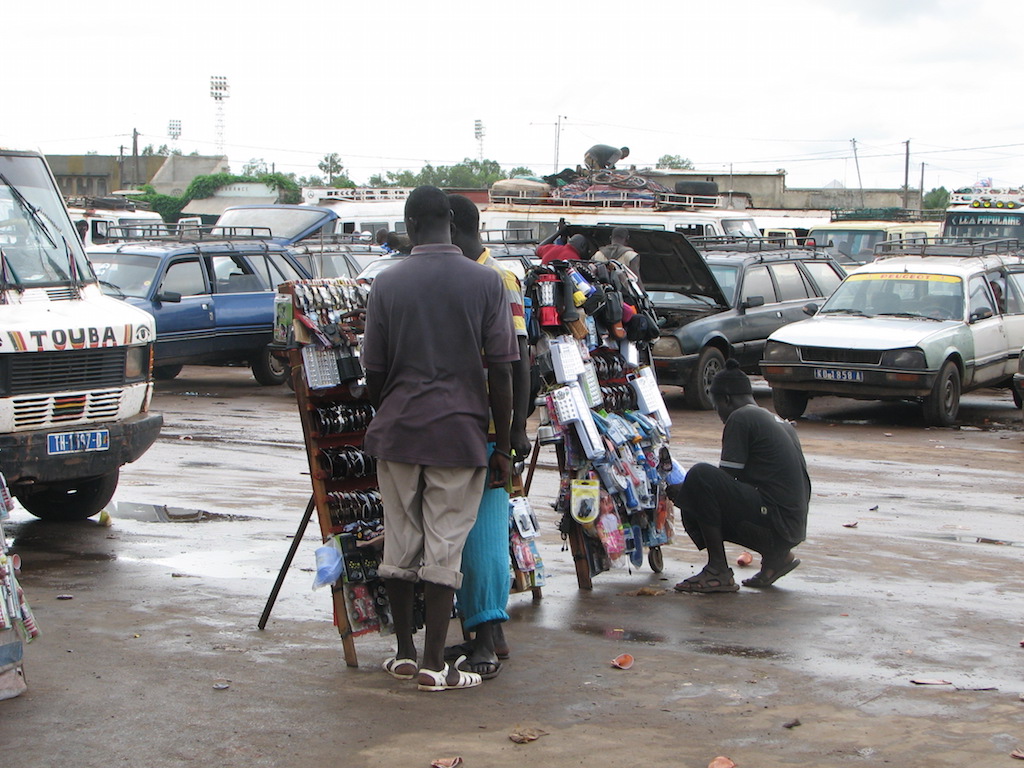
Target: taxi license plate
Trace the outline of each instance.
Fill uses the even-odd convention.
[[[104,451],[108,450],[110,446],[109,439],[109,429],[55,433],[47,434],[47,455],[57,455],[87,452]]]
[[[836,369],[814,369],[814,379],[834,381],[839,381],[864,382],[864,371]]]

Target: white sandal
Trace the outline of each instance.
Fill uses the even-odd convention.
[[[437,672],[420,668],[419,675],[429,676],[432,682],[428,684],[418,683],[418,689],[422,691],[440,691],[475,687],[481,685],[482,679],[480,674],[458,670],[459,666],[466,661],[466,657],[462,656],[453,664],[459,676],[455,684],[448,684],[447,679],[450,666],[446,663],[441,671]]]
[[[396,671],[398,667],[405,665],[409,665],[413,667],[417,667],[417,662],[413,659],[398,659],[395,655],[385,660],[382,664],[382,668],[390,675],[394,678],[400,680],[411,680],[415,675],[415,673],[403,674]]]

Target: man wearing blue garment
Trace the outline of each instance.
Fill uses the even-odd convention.
[[[509,493],[506,487],[491,487],[484,492],[476,522],[467,539],[463,555],[463,583],[457,594],[457,605],[466,630],[475,633],[471,642],[446,648],[446,659],[453,660],[462,655],[468,656],[463,668],[481,675],[484,680],[496,677],[501,669],[500,659],[507,658],[509,652],[502,625],[509,618],[506,609],[510,585],[509,524]],[[526,422],[530,405],[530,372],[523,296],[518,279],[495,259],[481,241],[479,229],[479,211],[475,203],[465,196],[450,194],[453,217],[453,243],[459,246],[466,257],[497,272],[502,277],[519,349],[520,359],[512,364],[514,406],[511,430],[511,443],[514,455],[523,459],[529,456],[531,448],[526,432]],[[491,446],[495,435],[492,431],[488,439]]]

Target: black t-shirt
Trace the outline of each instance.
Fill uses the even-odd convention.
[[[720,466],[743,482],[756,488],[769,508],[769,515],[778,534],[795,545],[806,538],[806,524],[811,486],[798,436],[792,424],[755,405],[746,405],[733,412],[726,421],[723,433]]]

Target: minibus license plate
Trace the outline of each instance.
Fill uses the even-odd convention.
[[[57,455],[87,452],[104,451],[108,450],[110,446],[109,439],[109,429],[55,433],[47,434],[47,455]]]

